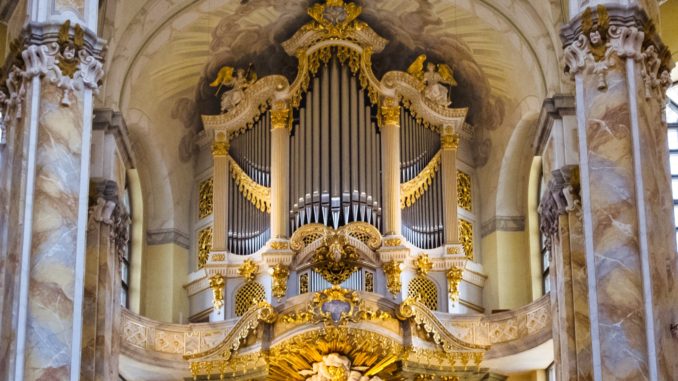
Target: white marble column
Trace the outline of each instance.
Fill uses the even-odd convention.
[[[665,87],[671,65],[670,58],[659,53],[665,48],[652,29],[645,10],[652,14],[656,11],[656,3],[648,1],[606,1],[605,5],[579,9],[580,13],[562,31],[566,69],[575,81],[583,224],[591,340],[591,373],[588,379],[599,380],[678,380],[678,339],[672,336],[671,325],[678,321],[678,296],[676,246],[672,215],[673,209],[668,170],[668,154],[666,128],[662,121]]]
[[[228,233],[228,212],[229,170],[229,155],[228,157],[229,142],[227,134],[222,131],[216,131],[212,150],[213,158],[213,234],[212,251],[228,251],[227,241]]]
[[[442,181],[443,197],[444,245],[459,244],[458,218],[457,207],[458,203],[457,196],[457,173],[456,156],[459,143],[459,136],[455,134],[451,127],[446,127],[441,130],[441,167],[440,180]]]
[[[21,86],[9,90],[26,95],[21,110],[20,130],[24,138],[13,141],[24,154],[25,165],[14,180],[24,184],[18,197],[19,213],[10,216],[9,224],[20,227],[9,243],[19,253],[17,271],[18,294],[13,306],[16,325],[12,324],[11,343],[11,358],[5,370],[9,379],[22,380],[75,380],[80,379],[83,319],[86,237],[93,93],[103,74],[101,60],[102,42],[96,39],[97,15],[97,1],[76,0],[65,3],[46,1],[29,1],[28,18],[21,60],[15,62],[13,71],[22,78]]]
[[[400,107],[395,99],[385,99],[380,106],[381,127],[381,131],[383,194],[383,232],[385,236],[401,236],[400,182]]]
[[[289,214],[289,156],[290,152],[289,141],[289,134],[290,110],[288,106],[284,104],[276,104],[271,111],[271,124],[272,128],[271,133],[271,239],[288,239],[287,228],[289,224],[288,218]]]

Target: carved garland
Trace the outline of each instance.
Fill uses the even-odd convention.
[[[234,159],[229,156],[230,170],[233,178],[239,190],[245,198],[253,204],[259,211],[270,213],[271,203],[271,189],[257,183],[244,172]]]
[[[412,205],[427,191],[433,180],[440,166],[441,153],[439,150],[421,172],[414,178],[400,185],[401,194],[400,199],[401,208],[403,209]]]

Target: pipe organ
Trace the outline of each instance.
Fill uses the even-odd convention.
[[[308,223],[319,223],[336,229],[351,222],[360,221],[369,223],[379,228],[381,224],[380,200],[381,196],[381,168],[380,137],[376,122],[376,113],[368,97],[347,65],[334,56],[319,69],[295,114],[295,122],[290,135],[290,232]]]
[[[463,223],[457,221],[457,150],[467,109],[450,107],[449,88],[454,82],[449,65],[428,63],[425,67],[426,55],[420,55],[406,71],[390,71],[378,80],[372,69],[371,55],[380,53],[387,42],[357,18],[361,8],[338,0],[333,0],[324,5],[316,4],[308,12],[313,20],[282,45],[286,52],[299,60],[297,77],[291,82],[285,76],[271,75],[257,79],[249,70],[223,67],[212,84],[221,100],[222,114],[202,116],[203,124],[213,142],[213,214],[211,234],[214,245],[201,245],[203,277],[216,287],[226,287],[219,295],[232,295],[240,283],[229,281],[246,273],[247,282],[261,282],[269,294],[281,299],[334,286],[387,294],[404,300],[409,286],[401,281],[402,272],[411,274],[403,279],[425,279],[429,270],[438,280],[426,284],[445,284],[448,290],[437,290],[437,295],[450,295],[449,304],[442,299],[436,306],[451,309],[459,295],[459,285],[472,258],[472,236],[459,236],[458,230],[472,231],[470,216],[470,175],[464,172]],[[228,301],[213,304],[225,309],[222,317],[233,317]]]

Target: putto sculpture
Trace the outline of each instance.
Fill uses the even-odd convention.
[[[423,95],[430,100],[439,105],[446,107],[450,105],[451,101],[449,97],[449,90],[447,86],[454,87],[457,83],[453,76],[453,71],[451,67],[443,63],[437,65],[429,61],[425,66],[426,69],[424,71],[424,64],[427,59],[426,54],[420,54],[408,68],[407,72],[423,83],[424,87],[423,91]]]
[[[246,70],[242,68],[234,69],[233,67],[225,66],[218,71],[217,77],[210,85],[210,87],[217,87],[215,95],[218,95],[220,90],[224,87],[231,87],[221,95],[221,101],[220,108],[222,113],[226,113],[240,103],[244,97],[244,90],[253,84],[258,79],[251,63]]]

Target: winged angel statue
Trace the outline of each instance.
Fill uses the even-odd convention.
[[[322,357],[322,361],[313,363],[313,370],[303,370],[299,372],[302,376],[308,376],[305,381],[331,381],[336,380],[359,381],[383,381],[377,376],[370,377],[364,376],[361,372],[367,369],[364,367],[351,367],[351,361],[346,357],[336,353],[331,353]]]
[[[453,75],[453,71],[451,67],[443,63],[437,65],[430,61],[426,64],[426,68],[424,71],[424,64],[427,58],[425,54],[420,54],[408,68],[407,72],[422,82],[425,86],[423,92],[424,96],[437,104],[447,107],[452,103],[449,97],[449,91],[447,86],[452,87],[458,85]]]
[[[236,70],[233,67],[225,66],[220,69],[215,80],[210,85],[210,87],[217,87],[216,94],[218,94],[223,86],[231,87],[221,95],[221,112],[225,113],[240,103],[244,97],[244,90],[251,85],[257,80],[257,75],[252,69],[252,65],[250,64],[247,70],[240,68]]]

